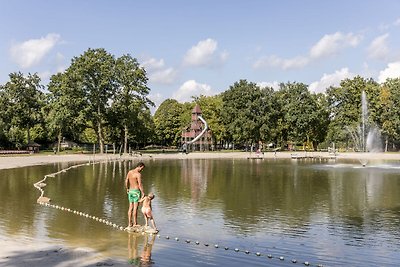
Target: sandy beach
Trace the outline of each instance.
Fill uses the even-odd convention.
[[[0,250],[0,265],[3,266],[124,266],[129,265],[125,262],[121,262],[117,260],[105,258],[95,251],[85,248],[67,248],[48,243],[48,241],[43,243],[39,240],[33,240],[22,237],[10,237],[0,236],[0,240],[2,247]],[[256,153],[242,152],[200,152],[186,154],[179,153],[139,154],[131,156],[127,155],[120,156],[111,154],[97,155],[86,155],[82,154],[66,155],[50,155],[4,156],[0,157],[0,169],[7,169],[38,165],[49,164],[60,162],[90,162],[107,160],[130,159],[144,161],[162,159],[214,159],[225,158],[246,159],[250,157],[277,158],[290,158],[294,155],[302,156],[325,157],[336,156],[325,152],[269,152],[258,155]],[[358,159],[381,160],[389,160],[400,161],[400,153],[337,153],[336,159]]]

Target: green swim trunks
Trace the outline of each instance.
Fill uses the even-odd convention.
[[[130,203],[134,203],[132,202],[136,203],[139,202],[139,201],[141,197],[141,191],[138,189],[130,189],[128,193],[129,204]]]

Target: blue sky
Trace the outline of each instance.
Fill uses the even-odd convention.
[[[0,0],[1,19],[0,28],[0,85],[8,80],[9,73],[20,71],[25,74],[37,72],[46,86],[50,76],[68,67],[73,57],[82,55],[88,48],[104,48],[116,57],[130,53],[147,69],[151,91],[149,97],[158,105],[167,98],[174,98],[181,102],[190,101],[192,96],[217,94],[226,90],[237,81],[243,79],[263,85],[276,86],[281,82],[302,82],[308,84],[311,92],[323,92],[326,87],[339,84],[340,80],[358,75],[382,82],[388,77],[400,77],[400,0],[334,0],[315,1],[307,0],[249,0],[245,1],[211,0],[195,1],[173,0],[141,1],[71,0],[67,1],[51,0],[40,0],[12,1]]]

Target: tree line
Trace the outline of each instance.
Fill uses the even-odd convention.
[[[358,128],[361,122],[361,94],[365,90],[369,105],[368,123],[379,127],[385,150],[398,150],[400,138],[400,78],[388,79],[381,85],[372,79],[359,76],[341,81],[340,85],[327,88],[325,93],[313,93],[308,90],[308,85],[300,82],[282,82],[277,90],[270,87],[262,87],[246,80],[240,80],[218,95],[193,97],[191,102],[181,103],[173,99],[168,99],[162,102],[152,116],[150,109],[155,105],[148,97],[150,90],[146,71],[139,63],[137,59],[128,54],[117,58],[103,49],[89,49],[81,55],[72,59],[69,67],[64,71],[51,76],[49,84],[45,88],[37,74],[24,75],[20,72],[11,73],[7,82],[0,86],[0,103],[3,108],[0,111],[0,148],[22,148],[32,141],[42,144],[56,143],[59,150],[63,138],[80,143],[98,144],[102,154],[105,144],[112,144],[121,148],[121,152],[127,153],[129,147],[142,148],[148,145],[159,145],[168,147],[181,145],[181,132],[190,124],[191,112],[195,104],[199,104],[213,134],[214,147],[223,147],[227,144],[242,146],[269,144],[283,148],[290,144],[299,144],[309,149],[317,149],[328,146],[332,143],[345,148],[354,148],[351,132]]]
[[[197,103],[202,107],[203,115],[213,132],[215,144],[223,145],[229,143],[245,146],[264,144],[272,144],[283,149],[289,144],[300,145],[307,149],[313,149],[326,148],[334,143],[338,147],[357,150],[350,133],[360,131],[361,119],[361,95],[364,90],[368,99],[368,120],[366,124],[377,127],[380,131],[383,150],[398,150],[400,142],[400,78],[388,79],[381,85],[372,79],[368,79],[358,76],[350,79],[343,79],[339,86],[332,86],[326,89],[326,93],[311,93],[308,89],[308,85],[298,82],[281,83],[278,90],[268,87],[260,87],[255,83],[242,80],[236,82],[219,95],[194,97],[192,103],[179,103],[175,100],[169,99],[163,102],[154,115],[156,134],[164,145],[179,144],[181,131],[188,122],[191,108]]]

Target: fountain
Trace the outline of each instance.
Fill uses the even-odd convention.
[[[379,129],[372,123],[368,120],[368,104],[366,95],[365,91],[362,91],[361,104],[362,104],[361,109],[362,107],[361,118],[361,125],[355,128],[347,128],[353,140],[355,149],[356,151],[364,153],[372,153],[381,152],[382,150],[381,138]],[[368,162],[368,158],[360,158],[360,163],[365,167]]]

